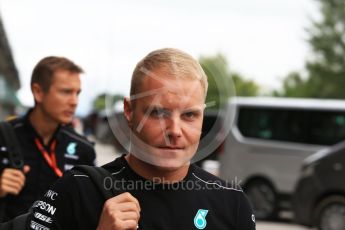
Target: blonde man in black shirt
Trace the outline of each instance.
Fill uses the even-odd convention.
[[[190,163],[197,150],[200,138],[207,90],[207,78],[199,63],[183,51],[168,48],[153,51],[138,63],[133,73],[130,96],[124,100],[124,113],[131,131],[130,136],[130,148],[128,153],[103,167],[111,173],[115,179],[112,185],[119,194],[105,201],[100,193],[87,175],[73,171],[60,180],[47,192],[45,196],[34,205],[33,212],[27,223],[28,229],[75,229],[122,230],[130,229],[169,230],[183,229],[246,230],[255,230],[255,220],[250,204],[240,188],[236,186],[230,186],[225,182]],[[51,194],[55,194],[53,200]]]

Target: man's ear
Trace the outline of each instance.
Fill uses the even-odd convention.
[[[130,128],[132,125],[133,109],[132,104],[129,97],[125,97],[124,100],[124,114]]]
[[[41,103],[43,100],[44,93],[43,90],[39,84],[35,83],[33,83],[31,87],[31,88],[35,102],[37,103]]]

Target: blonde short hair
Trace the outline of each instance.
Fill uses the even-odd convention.
[[[138,93],[143,80],[145,76],[149,75],[149,72],[159,69],[163,68],[170,75],[176,77],[181,77],[198,79],[201,83],[206,99],[207,90],[208,86],[207,77],[201,66],[197,60],[196,60],[190,55],[180,50],[172,48],[164,48],[153,51],[146,56],[140,61],[138,63],[133,71],[131,83],[130,96],[133,96]]]

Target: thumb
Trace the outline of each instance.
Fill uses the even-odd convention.
[[[30,166],[28,165],[24,165],[23,170],[24,174],[27,174],[30,170]]]

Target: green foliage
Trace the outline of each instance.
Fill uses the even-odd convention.
[[[251,80],[248,80],[244,79],[244,77],[237,73],[232,73],[231,76],[234,82],[234,83],[236,90],[236,95],[239,96],[257,96],[259,93],[259,88],[258,84]]]
[[[225,57],[219,54],[212,57],[201,57],[199,61],[208,78],[208,91],[206,99],[207,104],[210,109],[216,109],[222,107],[228,98],[230,97],[231,93],[226,87],[231,85],[230,76],[227,63]]]
[[[93,102],[93,109],[96,111],[101,111],[105,110],[106,106],[106,100],[110,100],[110,104],[113,105],[119,101],[123,100],[124,96],[122,95],[117,94],[113,95],[105,93],[102,93],[96,97]]]
[[[311,93],[312,96],[329,98],[345,98],[345,92],[343,88],[345,81],[345,0],[319,0],[321,8],[321,12],[323,17],[321,21],[313,23],[313,28],[309,31],[310,35],[310,39],[309,41],[315,54],[314,60],[308,62],[306,67],[309,73],[309,83],[312,88]]]
[[[332,98],[345,99],[345,91],[343,87],[345,84],[345,0],[317,0],[320,5],[320,11],[322,18],[319,22],[314,21],[311,28],[308,30],[309,36],[309,41],[314,56],[306,63],[307,77],[304,81],[298,73],[289,74],[284,81],[283,89],[281,93],[275,92],[275,95],[284,96],[301,97]]]
[[[206,74],[208,77],[208,91],[206,101],[210,109],[216,109],[222,107],[229,97],[236,95],[239,96],[254,96],[258,95],[259,91],[259,86],[253,81],[249,80],[245,80],[240,74],[236,73],[230,73],[227,61],[225,57],[221,54],[216,54],[218,55],[207,57],[201,57],[199,61]],[[233,91],[235,86],[235,92]]]
[[[283,86],[281,92],[277,91],[273,91],[273,96],[282,97],[307,97],[307,92],[308,90],[306,85],[306,81],[302,79],[301,75],[297,72],[291,72],[283,81]]]

